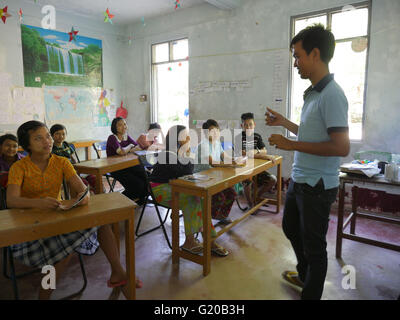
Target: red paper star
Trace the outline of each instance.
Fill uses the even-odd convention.
[[[6,19],[11,16],[7,11],[8,7],[9,6],[6,6],[2,9],[0,9],[0,15],[2,20],[4,24],[6,23]]]
[[[79,31],[75,31],[73,27],[72,26],[71,32],[68,33],[70,36],[69,42],[73,41],[72,40],[76,41],[76,35],[77,35]]]

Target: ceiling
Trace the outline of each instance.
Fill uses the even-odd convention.
[[[109,8],[110,13],[115,15],[113,22],[120,25],[133,23],[139,21],[144,17],[145,19],[174,12],[176,10],[181,10],[207,3],[211,4],[220,9],[231,9],[239,4],[239,0],[180,0],[180,8],[175,9],[175,0],[67,0],[37,0],[37,5],[53,5],[57,9],[65,12],[83,16],[90,19],[104,19],[104,11]],[[25,0],[25,2],[33,3],[33,0]]]

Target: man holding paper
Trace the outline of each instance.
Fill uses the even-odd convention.
[[[309,79],[312,85],[304,92],[304,104],[302,109],[300,125],[295,124],[280,114],[268,108],[266,115],[266,124],[272,126],[282,126],[297,136],[297,140],[290,140],[279,134],[272,134],[269,139],[269,143],[280,149],[295,152],[290,184],[287,193],[282,225],[286,237],[290,240],[298,261],[297,271],[286,271],[282,274],[285,280],[302,288],[301,299],[320,299],[322,295],[327,269],[326,235],[328,230],[331,204],[335,201],[339,183],[338,172],[341,157],[347,156],[350,146],[348,132],[348,105],[346,97],[343,91],[330,74],[328,64],[333,56],[335,45],[335,40],[333,34],[321,25],[314,25],[299,32],[291,41],[291,49],[295,60],[294,65],[297,69],[302,79]]]

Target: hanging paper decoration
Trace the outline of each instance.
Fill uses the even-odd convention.
[[[182,65],[181,61],[178,65],[179,65],[180,68]]]
[[[141,18],[142,24],[144,27],[146,25],[144,21],[144,17]]]
[[[184,116],[187,117],[189,116],[189,109],[188,108],[184,110]]]
[[[115,15],[111,14],[108,8],[107,9],[104,13],[104,22],[110,22],[110,24],[113,24],[112,19],[113,19]]]
[[[127,109],[123,108],[123,101],[121,101],[121,105],[120,106],[117,110],[116,113],[116,117],[121,117],[125,119],[127,118],[128,113]]]
[[[172,71],[172,68],[170,67],[168,67],[168,71]]]
[[[176,0],[175,3],[175,9],[180,8],[180,0]]]
[[[23,20],[23,12],[21,8],[20,8],[18,13],[20,22],[21,24]]]
[[[98,102],[99,105],[104,107],[108,107],[110,104],[109,100],[106,98],[107,92],[108,91],[104,90],[101,93],[101,95]]]
[[[72,26],[71,32],[68,33],[70,37],[69,41],[70,43],[73,39],[76,43],[76,35],[77,35],[79,31],[75,31],[73,27]]]
[[[6,23],[6,19],[9,17],[11,17],[11,15],[7,12],[8,6],[6,6],[2,9],[0,9],[0,15],[2,20],[4,24]]]

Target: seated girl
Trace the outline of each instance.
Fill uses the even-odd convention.
[[[56,155],[65,157],[70,160],[71,163],[74,164],[78,162],[74,155],[75,150],[72,145],[65,141],[67,135],[67,131],[65,126],[61,124],[54,124],[50,129],[50,133],[53,139],[53,144],[52,153],[56,154]],[[82,175],[81,178],[85,185],[90,185],[91,191],[93,194],[95,190],[96,178],[94,175]]]
[[[218,123],[214,120],[210,119],[203,123],[202,129],[206,131],[206,138],[201,141],[197,148],[198,163],[203,164],[207,164],[210,166],[218,164],[229,158],[229,156],[225,154],[220,141],[220,131]],[[232,220],[228,218],[230,212],[237,195],[234,188],[232,187],[212,196],[212,218],[218,220],[223,224],[228,224],[232,223]]]
[[[64,178],[69,184],[71,191],[75,191],[78,198],[84,192],[86,187],[75,171],[72,165],[66,158],[55,155],[51,153],[53,141],[46,125],[38,121],[29,121],[19,127],[17,133],[19,143],[29,155],[13,164],[10,170],[7,191],[7,208],[24,208],[57,209],[60,205],[61,184]],[[128,293],[126,272],[120,263],[118,247],[110,225],[105,225],[100,227],[96,227],[18,244],[12,246],[13,256],[26,265],[33,267],[42,267],[46,265],[55,265],[57,280],[65,268],[74,251],[89,255],[94,254],[100,245],[111,266],[111,275],[107,283],[109,287],[120,287],[127,298]],[[53,290],[39,289],[39,299],[49,299]],[[94,243],[90,241],[91,234],[98,233],[98,241]],[[79,205],[86,205],[90,197],[89,193]],[[141,287],[142,283],[137,279],[136,286]]]
[[[8,175],[11,165],[15,162],[19,160],[24,156],[17,152],[18,148],[18,141],[16,136],[12,134],[5,134],[0,137],[0,185],[5,188],[7,184]]]
[[[146,174],[142,166],[137,165],[132,167],[113,172],[110,174],[122,184],[125,189],[122,193],[129,198],[136,201],[138,205],[142,205],[147,194],[146,183]],[[107,157],[119,155],[122,156],[127,154],[136,150],[141,150],[136,141],[133,140],[127,133],[128,127],[123,117],[118,117],[112,120],[111,129],[113,134],[108,137],[106,149]]]
[[[182,176],[193,173],[193,159],[189,159],[190,151],[190,137],[187,128],[179,125],[171,127],[166,137],[166,149],[158,154],[158,162],[154,165],[152,173],[150,177],[152,189],[157,202],[171,208],[171,189],[168,183],[170,179],[175,179]],[[200,198],[195,196],[184,194],[179,194],[179,207],[184,216],[185,233],[186,237],[182,249],[194,254],[201,254],[203,251],[203,247],[195,238],[194,234],[202,231],[202,202]],[[226,256],[230,253],[214,240],[211,246],[211,252],[219,256]],[[211,223],[211,237],[215,238],[217,234],[214,227]]]
[[[162,134],[161,127],[158,123],[151,123],[148,129],[148,133],[142,133],[136,141],[141,149],[144,150],[151,149],[153,150],[162,149],[162,144],[157,140],[161,132]]]

